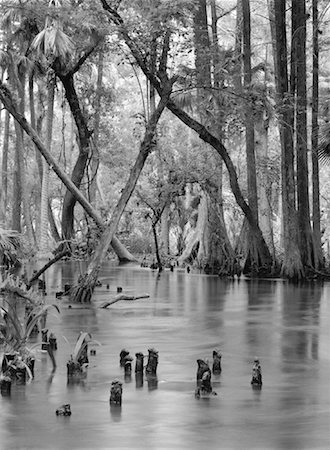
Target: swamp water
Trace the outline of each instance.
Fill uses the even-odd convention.
[[[217,277],[188,273],[182,270],[166,271],[159,277],[156,272],[133,266],[105,266],[99,275],[103,287],[96,288],[91,309],[69,309],[65,299],[55,301],[55,292],[63,289],[64,284],[72,281],[75,268],[71,263],[62,263],[51,268],[47,278],[47,303],[57,303],[61,309],[61,314],[49,311],[46,325],[57,337],[58,349],[56,353],[57,368],[54,374],[48,354],[37,352],[34,380],[25,386],[13,385],[11,397],[0,397],[0,449],[152,449],[330,449],[330,284],[311,284],[295,287],[281,281],[222,280]],[[93,347],[97,355],[91,356],[87,378],[79,383],[67,385],[66,364],[80,330],[89,332],[102,345]],[[195,399],[197,358],[208,358],[211,366],[213,349],[220,349],[222,356],[222,372],[220,376],[212,376],[212,386],[218,395],[207,399]],[[151,346],[159,350],[158,383],[148,382],[144,376],[143,385],[136,383],[134,369],[136,351],[146,353]],[[150,298],[116,303],[104,310],[98,307],[115,295],[117,286],[122,286],[126,295],[150,294]],[[115,378],[123,382],[123,407],[109,408],[110,384]],[[131,380],[125,380],[123,370],[119,365],[119,352],[126,347],[134,358]],[[250,384],[253,359],[257,355],[260,360],[263,377],[263,390],[253,390]],[[71,417],[56,417],[55,410],[64,403],[71,403]]]

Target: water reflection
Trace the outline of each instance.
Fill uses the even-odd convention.
[[[143,373],[136,373],[135,375],[136,389],[139,389],[143,388],[144,382],[144,378]]]
[[[120,422],[122,418],[122,408],[120,405],[116,405],[110,404],[110,411],[111,417],[114,423],[115,422]]]
[[[148,390],[151,391],[158,389],[158,377],[156,375],[152,375],[148,374],[147,373],[146,378],[148,386]]]
[[[52,364],[47,354],[37,354],[34,380],[28,386],[14,386],[10,398],[0,397],[0,448],[40,449],[40,441],[43,449],[96,449],[100,448],[237,449],[297,449],[330,448],[328,429],[330,397],[329,386],[330,362],[328,349],[329,341],[330,309],[329,304],[330,284],[294,287],[279,281],[225,280],[187,272],[176,268],[173,272],[165,271],[159,278],[156,272],[132,266],[114,267],[110,265],[103,266],[100,276],[103,286],[97,289],[90,309],[68,309],[65,300],[55,300],[55,292],[74,280],[80,272],[71,262],[54,266],[47,276],[48,294],[46,300],[50,303],[57,302],[62,310],[60,315],[48,314],[47,327],[57,335],[56,371],[52,371]],[[90,362],[86,379],[67,384],[66,365],[79,331],[89,331],[101,345]],[[135,373],[128,380],[118,362],[118,356],[122,348],[128,348],[132,355],[141,352],[146,355],[149,348],[157,348],[160,357],[156,376]],[[216,348],[222,353],[222,375],[212,375],[212,386],[218,395],[198,401],[194,395],[196,384],[196,360],[205,358],[212,362],[212,353]],[[126,293],[148,293],[151,297],[134,302],[119,302],[104,310],[97,306],[116,293],[116,286],[121,286]],[[252,389],[250,382],[254,356],[260,357],[263,379],[263,391]],[[123,402],[121,407],[109,405],[109,385],[117,379],[123,382]],[[73,413],[69,421],[56,420],[55,411],[63,403],[71,403]]]
[[[282,337],[282,354],[285,362],[289,362],[298,359],[318,359],[319,319],[320,302],[323,290],[321,286],[314,284],[308,284],[304,289],[299,292],[294,291],[291,286],[286,286],[286,291],[282,305],[282,310],[284,331]],[[284,300],[290,297],[290,301]]]

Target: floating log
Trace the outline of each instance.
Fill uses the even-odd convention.
[[[132,301],[144,298],[147,298],[151,297],[147,294],[145,294],[137,296],[133,296],[127,295],[120,293],[115,296],[115,298],[102,304],[100,307],[102,308],[106,308],[111,305],[117,302],[122,300],[125,301]]]

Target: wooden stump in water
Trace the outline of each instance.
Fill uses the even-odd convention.
[[[120,381],[116,380],[114,380],[111,385],[110,394],[110,400],[109,398],[110,404],[121,406],[122,402],[122,384]]]
[[[148,349],[148,360],[146,368],[146,373],[152,375],[156,375],[158,363],[158,351],[153,348],[149,348],[151,349]]]
[[[9,396],[11,393],[11,386],[12,382],[10,377],[8,376],[2,376],[2,378],[0,378],[0,391],[1,395],[5,396]]]
[[[135,371],[135,373],[143,373],[144,363],[144,356],[142,352],[139,352],[135,354],[136,358]]]
[[[213,353],[213,361],[212,370],[213,374],[220,374],[222,370],[221,364],[221,360],[222,356],[220,352],[218,350],[214,350]]]
[[[70,300],[74,303],[90,303],[95,288],[97,284],[98,270],[89,274],[82,275],[79,277],[77,286],[72,287],[70,296]]]

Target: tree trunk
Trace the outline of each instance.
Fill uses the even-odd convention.
[[[194,35],[195,57],[195,61],[197,85],[197,102],[198,114],[203,125],[208,128],[211,125],[205,113],[206,108],[206,104],[208,104],[211,91],[211,56],[210,43],[208,31],[207,11],[206,6],[206,0],[199,0],[194,16]]]
[[[244,90],[248,100],[245,105],[245,132],[246,150],[247,172],[247,179],[248,197],[249,205],[255,217],[256,221],[258,221],[258,206],[257,193],[256,170],[255,152],[254,143],[255,138],[254,127],[254,118],[253,105],[251,104],[250,95],[252,77],[251,72],[251,35],[250,12],[250,0],[242,0],[243,26],[243,45],[242,49],[243,53],[244,81]]]
[[[160,273],[163,269],[162,263],[160,255],[158,241],[157,231],[157,227],[158,219],[157,222],[154,223],[153,221],[152,226],[152,230],[154,239],[155,249],[156,258],[157,262],[158,272]]]
[[[284,257],[282,267],[282,276],[292,279],[301,279],[304,275],[300,252],[297,240],[297,230],[298,226],[295,205],[294,161],[293,142],[292,132],[293,124],[293,117],[292,100],[289,95],[287,57],[286,18],[286,4],[285,0],[269,0],[270,12],[270,20],[274,22],[275,26],[275,39],[273,38],[275,46],[274,52],[275,62],[275,76],[277,96],[278,107],[280,116],[281,162],[282,186],[282,204]]]
[[[197,263],[197,267],[202,270],[209,266],[210,260],[208,249],[208,242],[209,238],[208,227],[208,205],[207,194],[201,190],[200,201],[198,205],[198,212],[196,225],[194,229],[188,237],[185,249],[179,259],[179,263],[186,263],[191,264]]]
[[[51,199],[48,199],[48,218],[50,229],[51,235],[55,242],[59,243],[61,241],[61,237],[60,235],[55,221],[51,203]]]
[[[20,233],[22,232],[21,218],[22,212],[22,190],[20,176],[20,168],[22,163],[21,156],[22,152],[23,142],[21,135],[22,131],[19,126],[15,122],[15,158],[14,156],[15,166],[13,172],[13,190],[12,213],[12,229]]]
[[[207,182],[202,194],[198,212],[198,219],[195,230],[187,244],[182,260],[186,260],[193,264],[195,260],[199,268],[208,273],[218,273],[230,270],[230,260],[226,257],[229,253],[233,254],[233,250],[228,237],[223,214],[222,187],[222,160],[215,155],[209,153],[205,145],[200,147],[206,154],[206,166],[215,166],[215,173],[217,188],[211,188]],[[205,0],[201,0],[194,16],[195,60],[197,75],[197,103],[200,121],[221,140],[223,132],[222,128],[224,101],[221,91],[223,87],[223,75],[220,69],[221,65],[217,29],[217,18],[215,0],[210,4],[211,34],[208,30],[208,8]],[[212,96],[213,115],[207,115],[205,111],[209,108],[210,96]],[[213,204],[210,200],[212,197]]]
[[[71,297],[74,302],[90,302],[91,298],[97,279],[98,274],[102,263],[106,256],[109,247],[123,212],[133,192],[140,174],[143,168],[145,162],[149,154],[153,148],[153,141],[158,121],[162,113],[166,106],[167,101],[171,92],[172,84],[167,90],[166,96],[162,97],[155,112],[150,119],[147,125],[145,135],[140,147],[140,151],[133,167],[130,173],[129,178],[118,202],[114,210],[108,227],[102,234],[99,244],[96,249],[90,262],[85,275],[78,280],[78,285],[74,288]]]
[[[311,132],[312,154],[312,188],[313,208],[312,212],[313,230],[314,256],[314,265],[317,270],[324,267],[324,263],[322,255],[321,233],[320,216],[320,199],[319,176],[319,164],[317,152],[318,146],[318,117],[319,95],[319,43],[318,38],[319,34],[318,11],[318,0],[313,0],[312,6],[313,14],[313,70],[312,93],[312,128]]]
[[[96,199],[97,185],[97,181],[99,162],[99,133],[100,125],[101,107],[102,89],[103,65],[104,53],[104,49],[100,48],[98,55],[98,71],[95,97],[94,112],[94,119],[93,140],[94,144],[92,148],[91,164],[89,178],[89,200],[93,205]]]
[[[50,250],[49,243],[48,227],[49,223],[48,219],[49,197],[49,179],[50,173],[49,166],[45,159],[43,161],[43,171],[41,195],[41,206],[40,229],[40,239],[39,250],[40,256],[45,257],[43,256],[49,257]],[[54,101],[55,93],[55,73],[49,68],[47,76],[47,105],[46,128],[46,144],[47,150],[51,153],[52,144],[53,124]]]
[[[13,212],[13,218],[15,218],[17,232],[22,230],[21,223],[21,217],[18,217],[18,214],[21,214],[21,204],[23,207],[24,221],[27,240],[28,245],[35,246],[35,241],[31,217],[29,192],[27,188],[24,163],[24,146],[23,131],[19,125],[15,121],[16,143],[16,154],[15,152],[17,176],[15,176],[14,181],[18,185],[14,187],[14,191],[17,191],[18,196],[14,205],[14,209],[18,208],[18,212]],[[26,79],[24,71],[18,74],[12,69],[10,72],[10,78],[17,91],[19,100],[18,101],[18,107],[21,114],[24,114],[25,106],[25,83]]]
[[[169,255],[170,253],[170,247],[169,236],[170,226],[169,209],[170,211],[169,205],[166,205],[163,212],[161,219],[161,239],[162,247],[164,254]]]
[[[296,17],[295,23],[297,28],[292,27],[292,39],[295,44],[291,44],[295,51],[296,61],[296,140],[297,182],[297,197],[300,251],[303,265],[312,266],[314,261],[313,254],[313,244],[310,220],[309,193],[308,185],[309,187],[307,152],[307,101],[306,78],[306,17],[305,0],[292,0],[292,17]]]
[[[259,205],[258,210],[259,224],[266,242],[269,248],[272,249],[273,257],[275,262],[275,251],[273,235],[272,216],[273,214],[271,204],[271,182],[269,174],[268,138],[268,125],[269,119],[265,110],[260,113],[260,115],[255,118],[255,149],[258,156],[258,181]]]
[[[90,150],[90,132],[87,128],[79,103],[73,80],[73,74],[69,73],[68,75],[57,74],[61,81],[64,87],[66,97],[70,107],[71,112],[77,126],[79,141],[79,154],[72,172],[71,177],[72,182],[79,188],[84,175],[87,162]],[[64,197],[62,211],[62,239],[69,241],[74,237],[74,208],[76,203],[76,199],[69,190],[67,190]]]
[[[211,237],[212,241],[210,244],[211,254],[210,252],[211,259],[218,259],[219,273],[231,273],[233,266],[231,262],[234,258],[234,252],[233,247],[229,239],[224,215],[223,204],[223,163],[222,159],[217,157],[218,180],[218,185],[217,190],[210,190],[209,194],[213,200],[214,205],[211,211],[211,219],[213,226],[211,226]],[[211,0],[211,18],[212,40],[211,46],[213,78],[213,82],[215,90],[213,95],[215,111],[215,122],[211,128],[220,141],[223,141],[223,134],[224,112],[226,104],[222,91],[224,87],[224,79],[222,71],[220,70],[221,64],[219,49],[219,43],[217,21],[218,21],[216,4],[215,0]],[[218,242],[215,242],[214,237],[218,235]],[[213,253],[213,247],[215,250]]]
[[[1,191],[0,196],[1,200],[0,209],[0,220],[2,224],[6,227],[7,222],[6,215],[8,203],[8,153],[9,147],[10,125],[10,116],[8,111],[6,109],[5,114],[4,124],[3,145],[2,156],[1,179]]]

